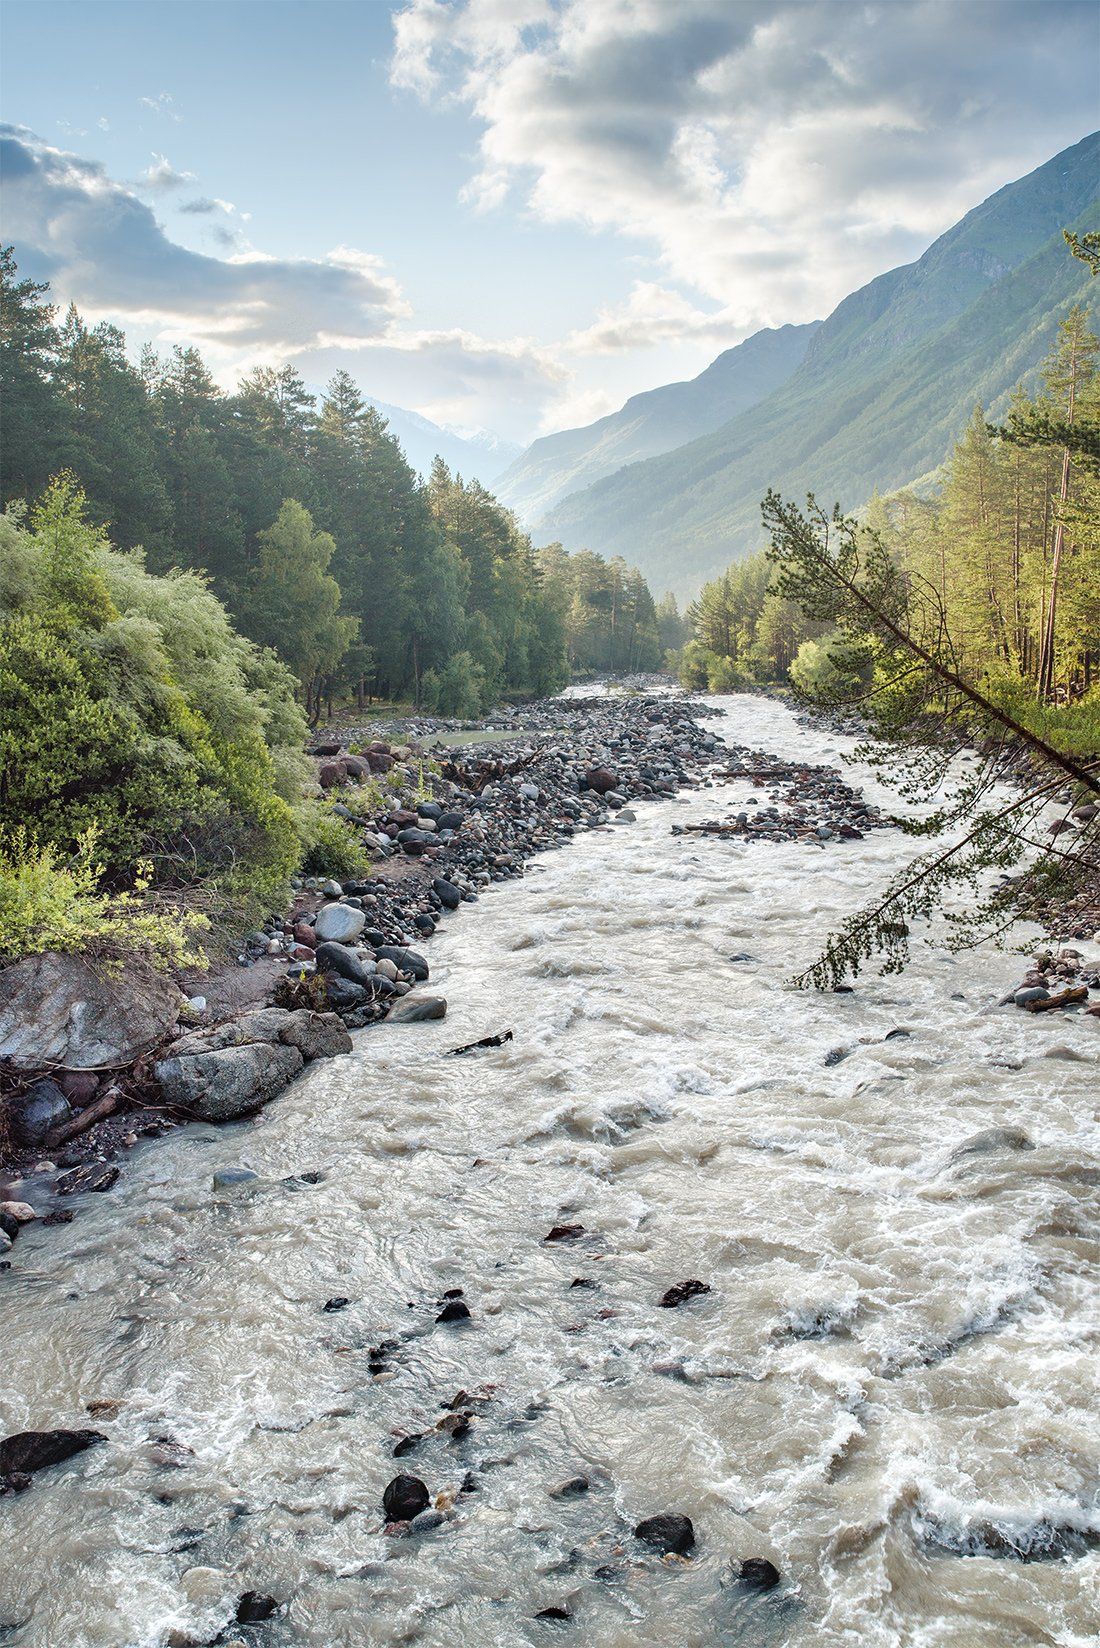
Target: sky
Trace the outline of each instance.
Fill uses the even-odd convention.
[[[293,362],[312,386],[345,366],[368,394],[460,430],[486,429],[518,442],[602,416],[636,392],[699,372],[719,353],[762,327],[823,317],[849,290],[920,253],[971,207],[1097,126],[1098,18],[1092,0],[463,0],[5,0],[2,7],[3,231],[26,274],[50,281],[54,298],[124,327],[131,346],[196,343],[226,388],[253,364]]]

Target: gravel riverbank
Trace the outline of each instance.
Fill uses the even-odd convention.
[[[446,1000],[431,990],[427,948],[437,925],[494,884],[521,876],[532,855],[566,846],[579,831],[626,826],[634,819],[631,804],[699,784],[719,749],[699,705],[673,692],[564,697],[497,716],[484,743],[461,739],[458,748],[432,747],[454,727],[424,718],[388,729],[390,738],[371,737],[376,727],[350,727],[313,745],[320,783],[372,855],[371,873],[354,878],[311,877],[300,883],[291,909],[251,935],[234,966],[184,980],[187,995],[157,990],[135,1015],[132,994],[142,995],[131,975],[90,982],[70,958],[31,958],[0,976],[0,1067],[4,1077],[3,1121],[7,1147],[0,1161],[0,1246],[7,1251],[29,1217],[68,1223],[76,1193],[109,1191],[127,1148],[190,1120],[228,1121],[263,1108],[311,1061],[350,1050],[350,1033],[386,1019],[412,1024],[445,1016]],[[95,986],[102,990],[92,1015],[85,999]],[[54,1055],[35,1058],[36,1043]]]

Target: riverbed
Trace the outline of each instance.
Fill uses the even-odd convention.
[[[590,1648],[1004,1648],[1092,1643],[1100,1630],[1096,1418],[1100,1029],[1095,1019],[991,1010],[1019,966],[993,947],[954,957],[923,927],[902,977],[863,976],[852,994],[798,993],[786,982],[834,926],[918,850],[895,829],[825,846],[673,836],[671,826],[725,813],[752,793],[739,781],[673,800],[633,804],[638,818],[581,836],[446,922],[427,952],[446,1020],[360,1032],[353,1054],[316,1066],[252,1123],[191,1127],[135,1150],[114,1191],[87,1199],[71,1227],[27,1230],[4,1288],[3,1430],[94,1424],[109,1440],[3,1503],[0,1642],[27,1648],[162,1648],[212,1642],[496,1648],[570,1642]],[[733,696],[709,725],[729,741],[843,769],[875,801],[892,800],[851,757],[853,740],[803,725],[773,700]],[[422,1477],[444,1514],[425,1532],[383,1532],[382,1489],[400,1471]],[[691,1516],[697,1542],[689,1559],[664,1559],[632,1538],[636,1522],[663,1511]],[[770,1558],[783,1582],[765,1592],[735,1582],[736,1562]],[[226,1626],[250,1589],[281,1605],[263,1626]],[[507,1028],[506,1045],[455,1059],[448,1050]],[[658,1301],[686,1278],[711,1289],[672,1310]],[[261,1179],[215,1192],[211,1175],[244,1164]],[[437,1322],[447,1292],[460,1288],[469,1320]]]

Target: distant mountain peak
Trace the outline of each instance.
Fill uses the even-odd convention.
[[[750,408],[780,384],[798,367],[819,322],[762,330],[723,352],[695,378],[632,395],[619,410],[583,427],[561,431],[536,440],[498,480],[500,496],[533,524],[568,494],[582,489],[626,466],[661,454],[719,427],[731,417]]]

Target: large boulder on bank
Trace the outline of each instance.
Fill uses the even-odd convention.
[[[168,1057],[157,1064],[154,1072],[166,1100],[206,1120],[219,1121],[251,1113],[273,1098],[298,1074],[306,1061],[351,1052],[351,1037],[337,1014],[267,1007],[244,1014],[226,1024],[188,1034],[173,1044]]]
[[[199,1119],[215,1122],[226,1121],[255,1112],[284,1089],[305,1065],[299,1049],[279,1043],[260,1042],[160,1060],[154,1069],[165,1103],[182,1108]]]
[[[588,788],[601,795],[614,791],[618,782],[617,775],[605,768],[592,768],[585,771],[585,782]]]
[[[176,1021],[180,997],[177,986],[169,979],[131,961],[114,973],[82,957],[49,952],[25,958],[0,972],[0,1058],[19,1070],[35,1070],[51,1064],[77,1070],[129,1063],[160,1041]]]
[[[44,1145],[50,1132],[71,1119],[72,1111],[68,1101],[57,1084],[52,1079],[43,1079],[36,1082],[24,1093],[7,1101],[3,1110],[4,1120],[13,1142],[18,1146],[31,1149]]]
[[[181,1037],[168,1051],[176,1057],[256,1043],[280,1043],[298,1048],[306,1060],[351,1052],[352,1043],[338,1016],[331,1012],[320,1013],[304,1009],[264,1007],[243,1014],[239,1017],[209,1029],[200,1029]]]
[[[324,973],[333,973],[353,983],[370,990],[373,984],[374,976],[352,950],[337,942],[325,941],[318,945],[316,953],[317,967]]]
[[[320,909],[317,915],[314,930],[317,942],[331,942],[350,944],[359,938],[366,924],[366,916],[362,910],[352,905],[341,902],[334,902]]]

